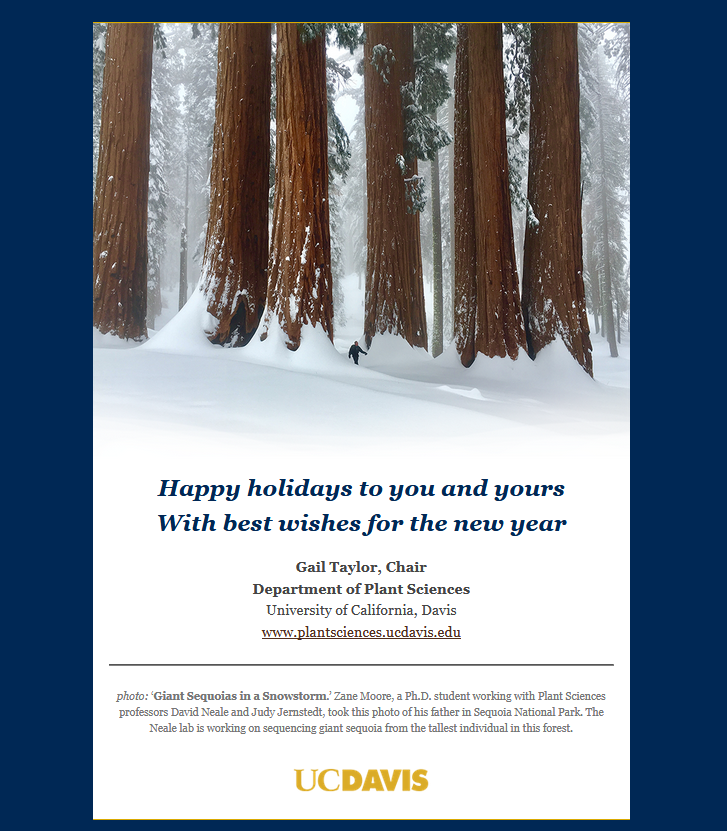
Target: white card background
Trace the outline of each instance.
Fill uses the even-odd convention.
[[[628,816],[628,455],[626,433],[589,426],[571,431],[525,428],[521,436],[446,435],[378,438],[350,433],[306,442],[298,435],[233,435],[153,418],[115,416],[102,395],[95,430],[94,692],[95,818],[622,818]],[[604,702],[393,701],[399,717],[329,717],[335,702],[154,702],[152,692],[237,693],[335,692],[518,693],[525,691],[604,693]],[[294,770],[302,769],[307,788],[311,770],[426,770],[426,791],[299,791]],[[355,628],[457,628],[460,640],[262,640],[261,629],[340,626]],[[380,584],[469,586],[469,595],[346,596],[346,586],[373,581],[367,575],[300,574],[296,562],[357,562],[380,566]],[[274,529],[282,518],[360,519],[366,529],[370,515],[406,520],[397,532],[222,532],[226,512],[236,519],[271,517]],[[293,708],[320,704],[326,718],[119,718],[119,709],[208,706]],[[267,615],[267,604],[341,607],[346,601],[411,606],[418,617],[342,616],[300,618]],[[247,486],[253,478],[260,484],[311,482],[354,486],[351,497],[247,497]],[[426,733],[250,733],[249,725],[323,724],[425,726]],[[157,496],[164,479],[189,484],[240,484],[240,497],[233,502]],[[595,706],[603,717],[465,717],[460,708],[500,709]],[[341,597],[253,596],[252,585],[342,585]],[[149,724],[234,722],[248,726],[247,733],[154,733]],[[563,484],[564,496],[493,498],[494,484]],[[216,532],[161,532],[159,513],[215,519]],[[519,724],[521,733],[431,733],[428,724]],[[511,519],[567,519],[560,532],[509,533]],[[505,519],[501,532],[453,532],[454,519]],[[388,500],[390,484],[434,486],[437,496]],[[452,498],[439,495],[446,484],[480,484],[487,478],[489,495]],[[443,532],[410,531],[410,519],[423,513],[448,525]],[[386,575],[384,565],[394,561],[427,564],[425,574]],[[522,733],[523,723],[571,725],[570,733]],[[422,617],[424,603],[457,608],[456,616]],[[362,481],[385,486],[379,498],[358,496]],[[460,709],[459,716],[431,716],[434,705]],[[413,705],[430,710],[427,717],[403,716]],[[122,693],[142,693],[146,700],[116,702]],[[335,787],[338,774],[328,774],[327,785]]]

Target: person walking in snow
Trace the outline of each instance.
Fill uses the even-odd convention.
[[[353,345],[350,347],[348,355],[349,358],[353,358],[355,364],[358,365],[359,354],[368,355],[365,351],[359,347],[358,342],[359,341],[355,341]]]

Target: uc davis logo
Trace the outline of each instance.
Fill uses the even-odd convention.
[[[345,791],[394,791],[398,789],[402,791],[423,791],[428,787],[427,770],[421,769],[413,771],[406,769],[397,769],[392,771],[371,769],[364,774],[356,770],[350,769],[339,770],[335,769],[311,769],[310,776],[304,776],[304,769],[295,769],[297,789],[301,791],[313,791],[317,786],[320,790],[331,792],[340,790]]]

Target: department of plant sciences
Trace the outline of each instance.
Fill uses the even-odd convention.
[[[419,585],[412,583],[408,584],[404,592],[404,585],[381,585],[377,583],[359,583],[347,586],[345,593],[349,595],[369,594],[384,595],[422,594],[427,595],[451,595],[470,594],[470,586],[430,586],[429,584]],[[332,586],[267,586],[257,583],[253,583],[253,595],[266,594],[275,597],[293,595],[340,595],[344,593],[340,584]]]

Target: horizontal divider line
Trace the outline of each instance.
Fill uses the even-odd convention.
[[[615,667],[614,663],[109,663],[108,667],[322,667],[464,667]]]

